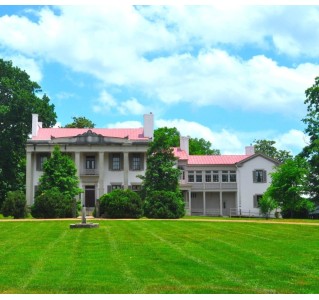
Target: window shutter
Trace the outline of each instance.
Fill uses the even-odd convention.
[[[140,160],[141,168],[140,169],[141,171],[144,170],[144,154],[140,154]]]
[[[37,154],[36,159],[36,169],[37,171],[41,171],[41,170],[40,163],[41,165],[40,160],[40,154]]]
[[[256,183],[257,181],[257,173],[255,170],[252,172],[253,178],[253,183]]]
[[[129,170],[133,170],[133,154],[131,153],[130,152],[128,156],[129,162]]]
[[[266,183],[267,181],[267,174],[266,170],[263,170],[263,182]]]
[[[132,190],[132,186],[130,184],[128,187],[129,190]]]
[[[120,170],[122,171],[123,170],[124,162],[124,157],[123,153],[120,153]]]
[[[253,198],[253,207],[256,208],[258,207],[257,199],[257,195],[254,195]]]
[[[111,153],[108,154],[109,160],[109,170],[111,171],[112,170],[112,166],[113,154]]]
[[[107,187],[107,191],[109,194],[112,190],[112,187],[113,186],[109,185]]]

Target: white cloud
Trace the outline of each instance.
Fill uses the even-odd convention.
[[[118,113],[122,115],[140,115],[146,113],[146,111],[148,111],[147,107],[143,106],[138,100],[134,98],[124,101],[121,102],[115,99],[111,94],[104,90],[102,91],[101,91],[100,95],[96,102],[93,106],[93,111],[97,113],[104,113],[112,111],[116,111]]]
[[[303,108],[304,90],[311,85],[314,78],[319,72],[319,66],[315,64],[301,63],[294,67],[282,67],[275,61],[262,55],[244,59],[232,55],[223,50],[217,49],[220,45],[238,48],[253,45],[260,49],[275,47],[275,51],[292,56],[300,56],[317,57],[319,53],[319,31],[313,30],[319,27],[319,9],[314,7],[252,6],[152,6],[137,7],[127,6],[62,6],[54,9],[61,10],[57,13],[47,7],[40,9],[37,16],[38,20],[33,22],[25,17],[11,16],[0,17],[0,42],[1,46],[14,51],[19,51],[33,63],[37,58],[44,62],[58,62],[76,71],[93,75],[107,86],[128,86],[151,99],[155,104],[159,100],[166,105],[185,102],[191,105],[233,107],[248,110],[268,112],[284,112],[288,114],[300,114]],[[115,100],[111,95],[102,93],[98,103],[94,107],[94,112],[115,110],[121,114],[133,113],[140,114],[145,106],[133,97],[123,101]],[[33,72],[37,75],[35,63]]]
[[[167,120],[161,119],[159,120],[155,120],[155,126],[158,127],[170,127],[168,128],[176,127],[182,136],[189,136],[193,138],[202,138],[211,142],[213,149],[220,149],[222,154],[244,154],[244,146],[239,140],[235,133],[229,131],[223,128],[220,132],[214,132],[209,128],[199,123],[185,120],[181,119]]]
[[[275,137],[276,145],[277,148],[281,150],[286,150],[291,152],[294,154],[298,154],[303,148],[309,144],[309,137],[303,132],[299,130],[293,129],[290,130],[290,131]]]
[[[8,55],[10,56],[5,55],[1,56],[6,60],[11,60],[13,64],[13,65],[18,67],[29,75],[31,80],[40,83],[43,77],[43,75],[41,69],[39,65],[35,60],[35,59],[25,57],[25,56],[18,54],[20,55]]]
[[[143,127],[142,123],[138,121],[126,121],[122,122],[110,123],[106,125],[106,128],[139,128]]]

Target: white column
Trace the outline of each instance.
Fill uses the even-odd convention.
[[[205,217],[206,214],[206,193],[204,190],[203,195],[203,213]]]
[[[99,152],[99,184],[99,193],[98,198],[100,198],[104,193],[104,161],[104,152]]]
[[[80,162],[80,152],[75,152],[75,164],[77,171],[76,175],[79,177],[80,177],[80,167],[81,169]]]
[[[223,216],[223,200],[222,191],[220,191],[220,216]]]
[[[189,203],[189,215],[191,215],[191,211],[192,207],[191,202],[191,190],[188,191]]]
[[[124,189],[128,189],[128,180],[129,164],[129,157],[128,152],[124,152]]]
[[[32,158],[32,152],[27,152],[26,163],[26,199],[27,205],[31,206],[33,203],[33,193],[34,189],[33,182],[33,170],[32,165],[33,167]]]

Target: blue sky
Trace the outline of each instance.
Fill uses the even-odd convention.
[[[254,5],[194,6],[187,5],[169,6],[135,6],[127,4],[120,6],[77,5],[65,6],[0,6],[0,56],[27,71],[33,81],[37,81],[55,106],[58,117],[58,125],[64,125],[71,122],[73,117],[85,116],[94,122],[97,127],[142,127],[142,114],[152,112],[155,116],[155,127],[176,127],[182,134],[209,140],[215,148],[220,149],[223,154],[242,154],[245,146],[251,144],[256,139],[266,139],[275,140],[278,149],[288,150],[296,154],[304,147],[307,139],[303,132],[305,126],[301,120],[306,115],[305,90],[314,83],[314,78],[319,75],[319,6]]]

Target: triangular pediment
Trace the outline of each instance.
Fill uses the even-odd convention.
[[[92,145],[93,144],[121,144],[119,145],[126,144],[131,144],[131,142],[128,138],[128,137],[123,138],[113,137],[109,137],[98,134],[89,129],[89,130],[83,133],[73,137],[60,137],[56,138],[53,136],[51,136],[51,143],[59,143],[76,144],[80,144],[84,145],[88,144]]]

